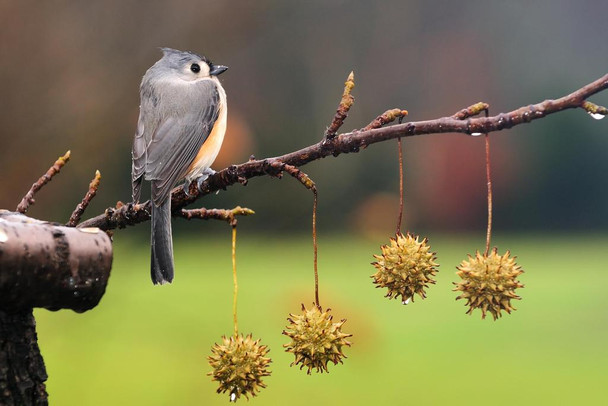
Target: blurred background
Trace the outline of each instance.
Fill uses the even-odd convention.
[[[230,103],[228,133],[214,170],[249,159],[276,156],[318,142],[333,116],[349,71],[355,71],[355,103],[342,131],[360,128],[388,108],[407,108],[413,121],[447,116],[477,101],[489,102],[493,114],[567,94],[607,73],[606,1],[338,1],[86,1],[0,1],[0,208],[14,209],[29,187],[64,151],[72,150],[72,161],[38,195],[28,214],[37,218],[65,222],[98,168],[103,175],[100,190],[84,217],[94,216],[118,201],[130,201],[130,150],[138,114],[140,79],[161,54],[159,46],[191,50],[231,68],[221,78]],[[445,250],[437,305],[445,302],[457,314],[452,319],[429,306],[423,315],[382,300],[380,291],[371,290],[372,256],[394,231],[398,202],[397,142],[378,143],[359,153],[325,159],[303,167],[319,187],[320,256],[327,269],[326,286],[350,321],[358,335],[358,358],[341,379],[337,367],[326,377],[304,378],[298,388],[306,394],[320,388],[339,400],[350,392],[350,403],[410,399],[429,405],[428,384],[453,393],[465,392],[454,373],[486,376],[486,368],[503,371],[521,385],[541,375],[562,388],[557,393],[529,384],[521,402],[537,403],[553,396],[562,401],[607,378],[605,346],[569,336],[590,327],[583,322],[593,318],[593,338],[606,342],[606,299],[567,289],[574,286],[569,271],[605,279],[606,258],[599,258],[608,228],[608,191],[605,178],[608,168],[608,120],[595,121],[581,110],[569,111],[492,135],[495,242],[519,256],[537,296],[523,300],[520,312],[496,323],[468,318],[450,290],[454,266],[484,243],[486,214],[483,140],[453,133],[404,139],[406,196],[405,228],[438,238]],[[178,278],[172,288],[153,289],[148,282],[147,224],[115,233],[115,264],[108,294],[97,309],[84,315],[38,312],[41,345],[50,372],[49,391],[56,404],[191,404],[227,401],[213,393],[204,358],[212,344],[230,331],[229,231],[225,224],[176,221],[175,226]],[[239,230],[250,256],[241,261],[255,276],[241,294],[252,310],[249,329],[258,334],[266,328],[279,333],[288,312],[296,312],[310,284],[310,242],[299,235],[309,233],[312,195],[293,180],[263,178],[200,200],[197,206],[227,208],[239,205],[253,208],[257,215],[240,221]],[[263,405],[288,399],[299,405],[293,379],[275,382],[255,402]],[[204,252],[203,262],[222,266],[225,304],[205,289],[216,287],[212,272],[196,272]],[[449,362],[451,351],[473,352],[481,347],[485,365],[461,354],[457,362]],[[167,355],[166,350],[178,346],[184,359],[196,359],[196,370]],[[157,339],[166,319],[172,320],[172,345]],[[294,296],[291,302],[275,314],[263,316],[275,302]],[[372,360],[378,345],[386,346],[384,363]],[[534,342],[520,352],[514,346],[524,335]],[[559,313],[566,297],[578,311]],[[353,272],[361,277],[367,291],[352,285]],[[344,259],[356,250],[361,253],[358,265]],[[607,92],[591,99],[598,104],[608,104]],[[556,355],[571,354],[559,371]],[[547,349],[542,344],[554,340],[567,346]],[[573,249],[574,263],[557,257]],[[577,370],[581,385],[567,389]],[[420,347],[436,344],[439,352],[426,353]],[[488,343],[506,340],[506,352]],[[278,335],[273,356],[283,356]],[[391,317],[377,316],[385,308],[395,309]],[[366,386],[363,377],[373,373],[376,381]],[[562,298],[551,287],[561,280]],[[398,380],[388,371],[411,373]],[[421,364],[395,364],[416,358]],[[573,342],[583,355],[568,351]],[[269,242],[255,245],[261,235]],[[301,376],[293,368],[284,373]],[[514,318],[520,325],[507,328]],[[496,365],[490,358],[500,352]]]
[[[87,2],[55,1],[38,3],[2,1],[0,35],[2,53],[0,115],[2,147],[0,151],[0,207],[13,209],[33,181],[60,155],[70,148],[73,158],[63,174],[42,192],[30,215],[64,222],[98,168],[103,176],[101,190],[87,214],[94,215],[119,200],[130,201],[130,150],[138,113],[140,80],[147,68],[161,57],[160,46],[196,51],[231,68],[222,78],[231,104],[226,144],[214,168],[218,169],[247,160],[252,153],[259,158],[282,154],[318,142],[334,114],[347,74],[354,69],[356,102],[342,130],[359,129],[388,108],[408,108],[411,121],[443,117],[480,100],[490,103],[493,114],[566,94],[604,74],[607,66],[604,13],[608,8],[606,1],[568,2],[435,2],[413,1],[374,2],[324,1],[302,2],[264,1],[179,1],[124,2],[120,1]],[[595,121],[581,111],[571,111],[493,135],[496,224],[500,229],[605,229],[608,224],[608,188],[600,186],[608,169],[606,123]],[[483,140],[455,134],[405,139],[407,222],[412,228],[423,227],[445,230],[477,229],[484,226],[484,199]],[[326,159],[304,168],[320,186],[320,224],[357,231],[394,221],[398,187],[395,142],[372,146],[361,154]],[[238,186],[200,202],[207,207],[250,206],[258,214],[247,222],[262,230],[293,231],[309,225],[294,213],[309,214],[309,194],[291,180],[254,179],[246,190]],[[592,99],[608,104],[608,94]]]

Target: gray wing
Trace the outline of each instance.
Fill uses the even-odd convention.
[[[143,108],[140,106],[140,116],[139,116],[137,128],[132,149],[132,198],[134,203],[138,203],[141,195],[141,186],[145,169],[146,149],[146,143],[144,137],[144,131],[145,127],[144,122]]]
[[[160,98],[148,78],[151,70],[148,70],[142,81],[140,88],[140,112],[138,120],[137,128],[132,149],[132,195],[134,204],[140,201],[141,187],[145,172],[147,155],[146,147],[156,130],[160,117],[158,110],[158,106]]]
[[[219,94],[215,83],[209,79],[195,83],[188,93],[173,97],[158,98],[152,97],[145,98],[154,102],[145,104],[142,98],[140,121],[143,127],[141,136],[139,123],[133,147],[133,197],[139,197],[142,175],[146,180],[152,180],[152,199],[156,205],[160,205],[169,195],[171,189],[177,181],[184,177],[188,168],[192,163],[201,147],[209,135],[219,114]],[[158,122],[153,121],[156,116],[162,117]]]

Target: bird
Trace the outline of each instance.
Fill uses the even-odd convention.
[[[147,70],[140,85],[140,111],[132,149],[132,196],[134,204],[139,203],[143,179],[151,184],[151,279],[154,284],[172,283],[174,276],[173,246],[171,223],[171,190],[180,180],[184,180],[186,194],[192,181],[197,181],[199,188],[202,181],[215,172],[210,168],[219,152],[226,132],[227,114],[227,104],[226,93],[217,76],[228,70],[226,66],[212,63],[209,59],[192,52],[162,47],[163,57]]]

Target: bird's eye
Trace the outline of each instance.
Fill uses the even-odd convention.
[[[195,63],[193,63],[190,68],[190,70],[195,73],[196,73],[200,72],[200,68],[201,69],[199,65]]]

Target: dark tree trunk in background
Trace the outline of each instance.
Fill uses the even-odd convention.
[[[0,310],[0,405],[4,406],[39,405],[48,405],[48,397],[45,387],[47,375],[44,363],[38,345],[33,313],[31,309],[13,313],[8,313]]]

